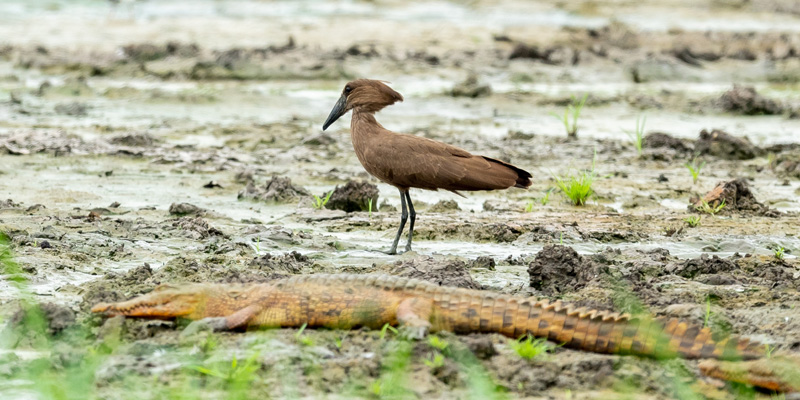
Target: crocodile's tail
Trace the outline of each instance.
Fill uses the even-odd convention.
[[[627,314],[623,314],[579,308],[557,302],[539,301],[529,307],[528,317],[524,322],[527,331],[538,337],[545,337],[571,348],[600,353],[627,354],[664,358],[680,357],[690,359],[702,358],[731,359],[739,360],[760,358],[764,356],[765,350],[761,345],[742,338],[715,334],[708,328],[704,328],[675,319],[640,317],[634,318]],[[522,301],[517,310],[525,309]]]
[[[518,338],[527,334],[559,343],[571,348],[599,353],[630,354],[661,358],[681,357],[690,359],[709,358],[728,360],[755,359],[765,356],[765,350],[760,344],[744,339],[715,334],[711,330],[674,319],[635,317],[625,314],[577,308],[559,302],[540,301],[495,294],[483,294],[475,296],[469,291],[447,291],[438,293],[436,298],[440,310],[447,310],[442,327],[457,332],[497,332],[513,338]]]

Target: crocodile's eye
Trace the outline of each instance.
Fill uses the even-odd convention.
[[[349,86],[346,86],[344,90],[345,90],[345,93],[347,93],[351,92],[352,88],[348,85]]]

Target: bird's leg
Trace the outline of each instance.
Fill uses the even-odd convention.
[[[406,205],[406,199],[405,195],[407,192],[400,190],[401,200],[401,211],[402,211],[400,224],[398,230],[397,234],[394,240],[391,248],[388,253],[388,254],[392,255],[397,254],[397,246],[408,216]]]
[[[410,196],[410,191],[405,191],[405,195],[407,202],[407,206],[409,210],[410,218],[409,228],[408,241],[406,246],[405,251],[411,251],[411,247],[414,227],[416,215]]]

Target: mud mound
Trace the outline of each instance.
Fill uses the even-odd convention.
[[[596,278],[597,269],[592,262],[582,257],[571,247],[559,245],[546,245],[536,256],[534,260],[528,265],[528,272],[530,276],[530,286],[549,296],[579,290]]]
[[[165,58],[169,56],[175,56],[185,58],[198,56],[200,49],[196,44],[185,44],[177,42],[170,42],[165,44],[154,44],[148,43],[127,45],[122,47],[122,52],[126,58],[138,62],[142,62],[153,61]]]
[[[702,130],[699,135],[699,139],[695,144],[695,153],[702,154],[706,154],[721,158],[728,160],[747,160],[752,159],[762,154],[762,150],[751,143],[746,137],[740,138],[729,134],[723,131],[716,129],[710,132],[706,130]]]
[[[7,199],[5,200],[0,200],[0,209],[9,209],[18,208],[21,206],[20,203],[16,203],[11,199]]]
[[[23,155],[39,153],[52,153],[55,155],[81,155],[105,153],[111,151],[113,147],[102,141],[88,142],[76,136],[61,130],[36,130],[16,133],[5,137],[0,136],[0,152],[15,155]]]
[[[575,49],[564,46],[555,46],[544,48],[533,45],[529,45],[518,43],[509,55],[509,59],[516,59],[520,58],[537,60],[546,64],[557,65],[574,65],[578,63],[579,59],[579,54]]]
[[[152,146],[156,143],[156,139],[152,135],[145,133],[141,133],[135,132],[126,134],[114,136],[108,141],[112,144],[123,146],[136,147],[148,147]]]
[[[779,212],[769,209],[768,207],[757,201],[749,186],[748,182],[743,177],[735,180],[722,182],[718,183],[716,187],[707,193],[704,197],[693,202],[689,209],[695,211],[699,208],[704,208],[707,203],[709,207],[714,208],[724,202],[726,206],[720,211],[734,211],[744,213],[754,213],[760,215],[775,217],[779,216]]]
[[[325,207],[334,210],[341,210],[348,212],[365,211],[369,209],[370,199],[374,211],[378,203],[379,193],[377,186],[371,183],[355,181],[350,181],[342,187],[337,186],[330,198]]]
[[[43,303],[39,305],[41,315],[44,319],[50,334],[57,334],[75,323],[76,319],[75,313],[69,308],[65,306],[52,303]],[[12,326],[19,326],[24,324],[25,320],[33,310],[20,310],[11,317],[10,322]]]
[[[292,185],[290,178],[273,176],[263,187],[257,187],[250,181],[245,188],[238,193],[238,199],[251,199],[269,202],[285,203],[292,202],[301,197],[310,195],[304,188]]]
[[[738,269],[737,265],[730,260],[721,258],[715,255],[710,257],[708,254],[702,254],[700,258],[686,260],[682,263],[670,264],[666,266],[665,270],[670,273],[687,278],[692,279],[700,275],[710,274],[729,273],[733,272]]]
[[[443,286],[449,286],[473,289],[481,289],[480,285],[473,281],[469,273],[469,267],[462,261],[443,259],[427,256],[410,260],[398,261],[393,265],[384,267],[390,274],[405,277],[425,280]]]
[[[795,151],[777,155],[772,164],[772,166],[778,175],[800,179],[800,151]]]
[[[309,260],[307,256],[301,254],[293,250],[291,253],[286,253],[282,255],[274,255],[268,253],[262,256],[257,257],[250,261],[249,266],[258,270],[278,273],[293,274],[298,274],[302,271],[304,266],[308,264]]]
[[[492,369],[496,371],[497,379],[502,386],[519,389],[525,396],[540,396],[542,392],[550,388],[556,387],[562,390],[573,390],[585,387],[594,387],[605,385],[611,385],[617,362],[615,358],[597,354],[589,354],[580,352],[568,351],[545,361],[530,362],[515,355],[510,357],[500,356],[491,359]]]
[[[438,212],[443,213],[457,211],[461,210],[456,201],[452,200],[441,200],[435,204],[428,209],[428,212]]]
[[[476,75],[470,75],[466,80],[458,84],[452,88],[450,95],[454,97],[461,97],[476,98],[489,96],[492,92],[491,87],[487,84],[480,84]]]
[[[470,269],[474,269],[479,268],[485,269],[493,271],[496,269],[496,264],[495,260],[491,257],[487,256],[479,256],[474,260],[470,261],[469,264]]]
[[[207,210],[192,204],[188,203],[172,203],[169,208],[169,213],[172,215],[178,215],[182,216],[187,215],[194,215],[201,216],[206,214]]]
[[[772,115],[784,113],[784,108],[774,100],[768,99],[758,94],[754,88],[734,85],[733,88],[725,92],[718,100],[719,106],[725,111],[739,114],[752,115]]]
[[[648,148],[659,149],[666,148],[674,150],[680,153],[688,153],[692,150],[691,146],[687,144],[687,141],[673,137],[668,134],[660,132],[651,132],[646,135],[643,140],[643,147]]]
[[[223,233],[219,230],[209,225],[209,223],[200,217],[194,217],[184,216],[172,222],[171,226],[180,230],[183,231],[185,237],[188,237],[196,240],[203,239],[213,236],[223,236]]]

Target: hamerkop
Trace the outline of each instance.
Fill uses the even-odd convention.
[[[398,243],[409,215],[410,219],[408,239],[405,250],[410,252],[416,215],[409,193],[410,188],[433,190],[443,189],[462,195],[457,191],[471,191],[505,189],[511,187],[528,188],[531,184],[531,174],[510,164],[484,156],[474,155],[457,147],[422,137],[396,133],[386,129],[376,120],[374,114],[387,106],[403,100],[403,96],[379,80],[359,79],[347,83],[323,126],[323,131],[344,114],[352,109],[351,136],[356,155],[366,171],[380,180],[397,188],[400,192],[402,214],[399,228],[388,254],[396,254]]]

